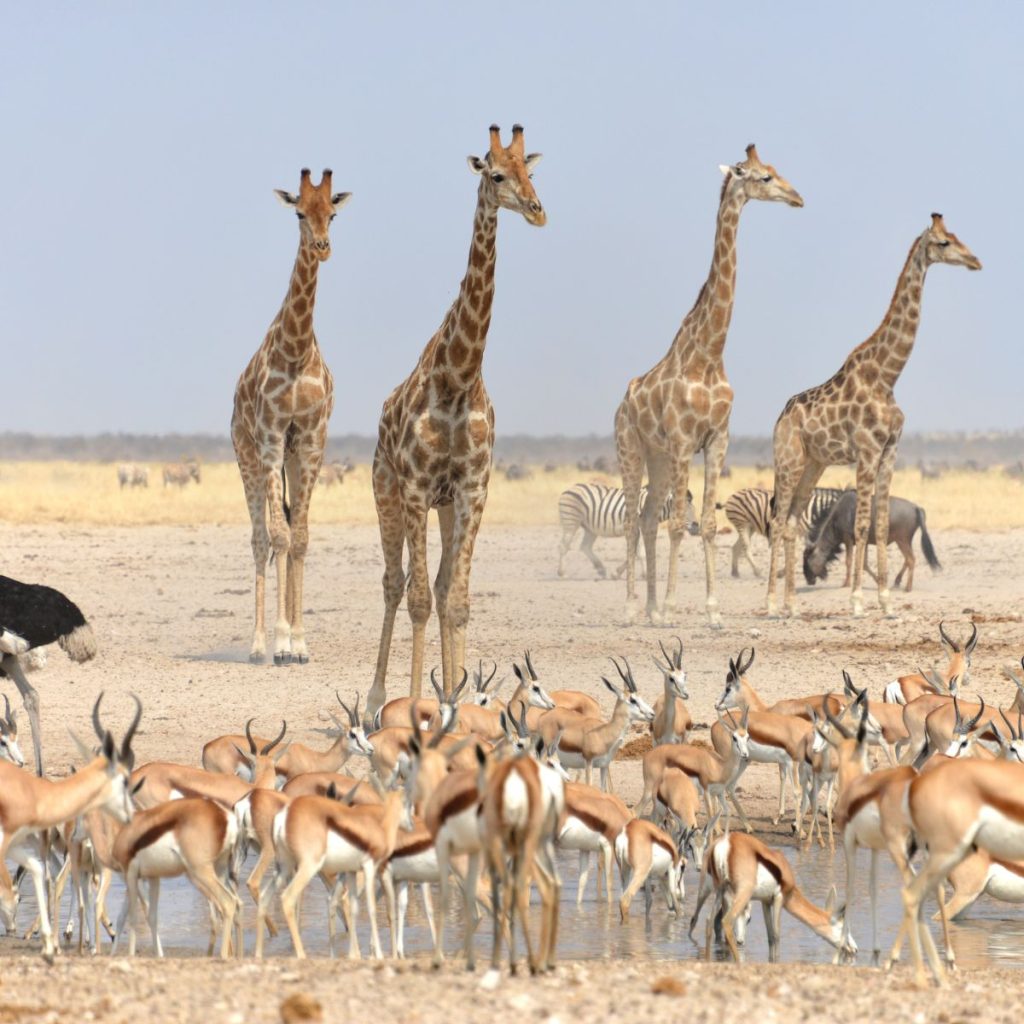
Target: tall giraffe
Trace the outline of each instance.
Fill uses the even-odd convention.
[[[870,519],[872,491],[877,499],[878,600],[884,614],[890,614],[886,546],[888,537],[890,485],[905,416],[894,401],[893,389],[911,353],[919,324],[923,282],[929,265],[941,262],[979,271],[981,263],[961,241],[946,229],[941,214],[932,214],[932,224],[913,242],[888,309],[880,326],[868,339],[852,351],[838,372],[823,384],[791,397],[775,425],[773,441],[775,473],[770,561],[767,594],[767,614],[776,614],[776,571],[780,543],[785,544],[785,615],[795,613],[796,526],[825,467],[852,464],[856,467],[857,508],[855,522],[855,547],[851,605],[853,615],[864,615],[861,579]]]
[[[309,169],[302,169],[299,196],[275,189],[282,204],[293,209],[299,221],[299,248],[286,297],[263,342],[240,377],[235,392],[231,431],[252,525],[252,549],[255,562],[255,621],[250,661],[261,662],[266,655],[265,610],[266,563],[272,546],[277,562],[277,618],[275,628],[274,663],[308,662],[302,614],[304,560],[308,545],[308,508],[322,462],[328,422],[333,406],[333,378],[322,357],[312,326],[319,264],[330,257],[329,226],[337,211],[349,200],[351,193],[331,193],[332,171],[324,170],[319,186],[313,186]],[[285,477],[291,508],[286,508]],[[270,535],[265,518],[269,507]]]
[[[724,176],[717,219],[714,250],[709,276],[681,325],[666,356],[646,374],[631,381],[615,418],[616,443],[625,496],[625,523],[627,554],[627,620],[634,621],[640,611],[635,586],[635,558],[639,532],[643,532],[647,561],[647,617],[655,624],[671,620],[675,610],[679,546],[686,528],[685,515],[688,502],[676,501],[669,522],[670,549],[665,604],[660,612],[657,607],[656,544],[659,512],[668,493],[687,494],[691,459],[699,449],[704,452],[705,482],[700,530],[706,563],[706,609],[711,627],[720,628],[721,622],[715,590],[715,503],[717,482],[728,446],[728,427],[733,397],[723,364],[723,352],[733,308],[736,270],[736,234],[741,211],[749,200],[778,201],[802,208],[802,197],[772,166],[761,163],[754,145],[749,146],[746,161],[720,168]],[[638,516],[639,496],[645,465],[650,483],[643,513]]]
[[[494,436],[494,414],[481,374],[493,298],[498,210],[502,207],[520,213],[531,225],[544,226],[547,217],[529,178],[541,154],[525,154],[523,128],[516,124],[508,147],[502,147],[498,126],[490,126],[490,148],[485,158],[468,157],[470,169],[480,177],[468,268],[455,301],[409,377],[394,390],[383,405],[372,477],[385,565],[383,581],[385,610],[374,682],[367,699],[366,714],[371,717],[386,699],[385,685],[395,617],[406,579],[402,564],[403,544],[409,551],[408,611],[414,627],[410,694],[420,696],[426,623],[432,610],[426,558],[427,519],[430,508],[437,508],[443,549],[434,588],[440,626],[444,693],[449,693],[465,662],[465,629],[470,611],[468,588],[473,550],[487,495]]]

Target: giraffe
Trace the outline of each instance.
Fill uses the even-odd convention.
[[[448,695],[464,664],[466,628],[470,611],[468,588],[473,550],[487,495],[494,436],[494,414],[481,374],[494,290],[495,242],[499,207],[520,213],[531,225],[544,226],[547,217],[530,180],[531,170],[542,156],[524,152],[523,128],[516,124],[508,148],[502,145],[498,126],[490,126],[490,148],[485,158],[468,157],[470,169],[480,177],[468,266],[458,296],[409,376],[384,402],[373,466],[373,486],[385,565],[383,580],[385,609],[374,681],[367,700],[366,713],[370,718],[386,699],[385,684],[395,616],[406,581],[402,563],[403,545],[409,546],[408,608],[413,627],[410,695],[420,697],[426,623],[432,610],[426,558],[427,519],[430,508],[437,508],[443,548],[434,588],[440,626],[443,687]]]
[[[656,546],[658,515],[668,493],[687,494],[691,459],[699,449],[704,452],[705,484],[700,528],[706,563],[706,610],[711,628],[722,627],[715,590],[715,492],[728,444],[728,427],[733,397],[722,360],[734,300],[736,265],[736,234],[741,211],[749,200],[778,201],[802,208],[802,197],[772,166],[762,163],[753,144],[746,148],[746,161],[720,168],[724,176],[720,197],[711,270],[692,309],[686,314],[666,356],[649,372],[632,380],[615,417],[616,444],[625,497],[625,522],[627,565],[627,621],[634,622],[640,610],[635,585],[635,558],[639,532],[643,534],[647,560],[647,617],[655,625],[671,620],[675,612],[679,546],[686,527],[686,503],[677,501],[669,521],[670,550],[664,609],[657,610]],[[648,496],[642,513],[638,515],[640,491],[645,464],[648,472]]]
[[[322,461],[328,421],[333,407],[333,378],[322,357],[312,325],[319,264],[330,257],[329,225],[339,209],[349,200],[351,193],[332,193],[332,171],[324,169],[320,185],[314,186],[308,169],[302,169],[299,196],[275,189],[280,202],[294,210],[299,222],[299,248],[286,297],[263,342],[240,377],[235,392],[231,431],[252,525],[252,548],[255,565],[255,619],[250,661],[263,662],[266,653],[265,612],[266,563],[271,546],[277,561],[277,614],[273,653],[275,665],[308,662],[302,612],[304,559],[308,545],[308,507]],[[290,492],[291,509],[285,503]],[[269,507],[269,536],[266,520]]]
[[[981,263],[953,233],[947,231],[941,215],[933,212],[931,225],[914,241],[901,272],[889,308],[876,332],[852,351],[836,374],[823,384],[791,397],[775,425],[773,440],[775,474],[767,603],[768,615],[776,614],[776,571],[780,544],[785,545],[785,615],[795,613],[795,572],[797,524],[824,469],[830,465],[855,465],[857,500],[851,609],[854,616],[864,615],[861,579],[874,490],[877,512],[878,596],[883,614],[890,615],[886,545],[888,537],[890,485],[905,417],[892,396],[894,387],[912,351],[920,319],[921,298],[925,275],[931,263],[944,263],[979,271]]]

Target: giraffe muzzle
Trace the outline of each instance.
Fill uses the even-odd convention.
[[[528,222],[535,226],[545,226],[547,219],[546,212],[539,201],[530,201],[524,214]]]

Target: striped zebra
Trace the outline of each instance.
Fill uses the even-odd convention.
[[[564,561],[578,530],[584,530],[580,548],[588,557],[602,579],[607,577],[606,567],[592,549],[596,537],[623,537],[625,532],[625,504],[623,490],[598,483],[579,483],[561,493],[559,500],[559,517],[562,530],[559,557],[558,576],[564,576]],[[691,493],[687,492],[686,514],[689,533],[696,534],[700,525],[696,522]],[[674,504],[673,496],[669,495],[660,513],[659,522],[664,522],[670,517]],[[647,486],[641,488],[639,502],[641,512],[646,500]],[[624,560],[615,573],[615,578],[620,578],[626,564]]]
[[[732,550],[732,577],[739,577],[739,560],[745,556],[757,578],[761,576],[760,571],[751,558],[749,550],[750,537],[755,534],[768,538],[770,531],[772,492],[764,488],[745,488],[733,494],[724,504],[715,506],[724,510],[727,519],[738,535]],[[806,536],[821,522],[832,506],[845,492],[840,488],[815,488],[798,527],[799,532]]]

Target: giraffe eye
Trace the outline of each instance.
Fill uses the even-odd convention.
[[[943,240],[938,243],[939,246],[944,248],[949,246],[951,241],[947,240]]]
[[[766,175],[761,178],[762,183],[768,183],[772,181],[772,175]]]
[[[329,220],[332,221],[335,219],[336,215],[337,214],[331,214]]]
[[[296,211],[296,215],[297,217],[300,221],[305,219],[305,215],[303,213]]]
[[[505,176],[499,173],[495,173],[490,176],[493,183],[499,184],[505,180]]]

